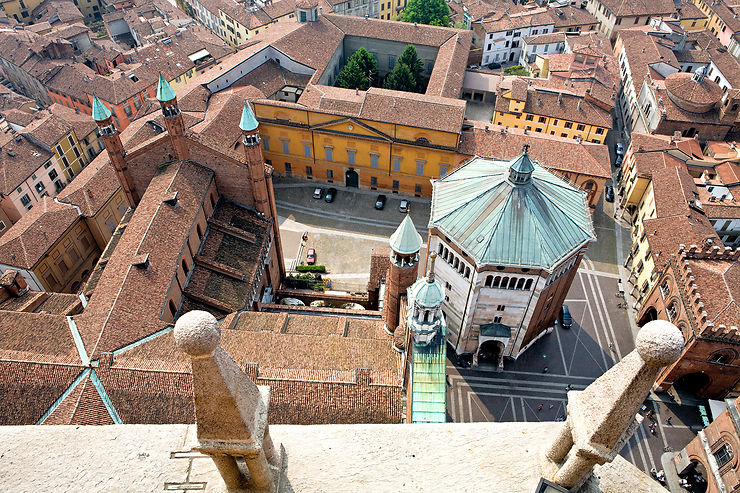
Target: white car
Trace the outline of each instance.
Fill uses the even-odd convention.
[[[623,156],[625,152],[624,147],[625,146],[621,143],[617,143],[615,148],[615,152],[617,156]]]
[[[313,197],[315,199],[321,199],[323,190],[321,188],[317,188],[314,190]]]
[[[402,199],[400,203],[399,210],[401,213],[405,213],[408,212],[409,206],[409,201],[406,199]]]

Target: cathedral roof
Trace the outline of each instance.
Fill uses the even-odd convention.
[[[418,280],[409,288],[409,292],[412,296],[414,300],[424,307],[433,307],[440,306],[444,300],[445,296],[444,288],[439,282],[432,279],[423,278]]]
[[[476,157],[445,177],[434,182],[430,227],[435,227],[448,236],[480,265],[511,265],[546,268],[551,268],[575,249],[596,238],[588,208],[586,195],[527,157],[525,153],[510,162]],[[515,183],[509,179],[511,168],[533,166],[531,178],[523,183]]]
[[[407,255],[418,252],[421,248],[423,241],[419,233],[418,233],[410,216],[407,215],[394,233],[390,237],[389,243],[393,251],[403,255]]]

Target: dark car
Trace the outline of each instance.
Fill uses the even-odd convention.
[[[377,196],[375,203],[375,209],[379,210],[383,209],[387,199],[386,195],[381,194]]]
[[[337,190],[336,188],[332,187],[327,190],[325,197],[325,202],[329,203],[333,202],[336,196]]]
[[[569,309],[567,305],[563,305],[559,315],[559,319],[562,327],[568,329],[572,327],[573,321]]]
[[[496,62],[491,62],[493,63],[490,63],[486,66],[490,69],[497,69],[501,68],[502,65],[500,63]]]
[[[614,190],[612,186],[607,186],[605,192],[605,200],[608,202],[614,202],[615,199]]]

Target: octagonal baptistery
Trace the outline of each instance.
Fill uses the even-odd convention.
[[[526,145],[522,154],[510,161],[475,157],[442,179],[434,180],[430,222],[429,250],[438,253],[436,274],[446,291],[442,309],[447,321],[448,341],[458,354],[474,353],[474,363],[485,361],[501,367],[504,357],[516,358],[554,323],[588,244],[596,239],[585,193],[530,159]]]

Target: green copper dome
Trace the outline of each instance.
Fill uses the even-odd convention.
[[[440,306],[444,300],[445,296],[444,287],[432,277],[430,278],[423,278],[416,281],[409,289],[410,299],[422,306],[430,308]]]
[[[96,95],[93,95],[92,116],[95,121],[101,122],[106,120],[111,117],[111,113],[109,109],[98,99]]]
[[[397,253],[404,255],[409,255],[418,252],[421,248],[423,241],[421,235],[418,233],[410,216],[407,215],[396,230],[391,236],[389,242],[392,249]]]
[[[248,103],[245,103],[243,109],[239,126],[242,131],[248,132],[253,131],[258,128],[258,123],[253,113],[250,108]]]
[[[159,102],[166,102],[171,100],[175,98],[176,94],[170,85],[160,72],[159,77],[159,81],[156,96]]]
[[[585,193],[569,184],[529,158],[526,153],[511,162],[479,157],[471,160],[443,178],[434,181],[429,227],[435,227],[471,256],[477,265],[508,265],[550,269],[577,249],[596,239]],[[532,170],[525,181],[510,179],[510,173],[527,175],[526,171],[531,164]]]

